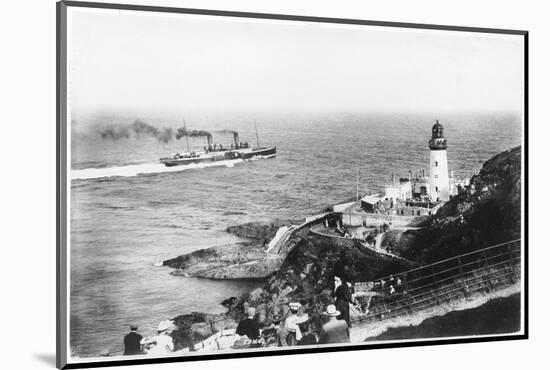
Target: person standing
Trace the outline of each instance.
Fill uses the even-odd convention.
[[[300,329],[298,325],[299,324],[308,320],[308,314],[299,314],[300,308],[303,306],[298,302],[289,302],[290,315],[285,319],[284,327],[287,332],[286,342],[288,346],[295,346],[302,336]]]
[[[328,305],[324,314],[329,317],[329,321],[323,325],[321,330],[319,339],[318,344],[348,343],[350,342],[349,331],[348,326],[344,320],[339,320],[338,317],[341,313],[337,310],[335,305]]]
[[[141,340],[144,338],[139,334],[137,332],[138,328],[137,325],[130,325],[130,333],[124,337],[124,351],[123,355],[137,355],[142,353],[141,348]]]
[[[350,290],[348,286],[347,281],[339,276],[334,276],[335,288],[334,294],[335,302],[335,306],[337,310],[341,313],[340,319],[345,320],[348,327],[351,327],[350,316],[350,310],[349,306],[352,299]]]

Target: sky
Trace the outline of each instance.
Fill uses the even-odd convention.
[[[69,8],[69,107],[74,111],[149,109],[179,111],[191,110],[212,112],[261,110],[272,111],[416,112],[449,111],[503,111],[521,113],[523,108],[523,40],[522,36],[364,26],[264,20],[221,17],[78,8]]]

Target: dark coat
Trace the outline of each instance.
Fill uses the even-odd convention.
[[[142,353],[140,341],[142,340],[142,336],[139,334],[135,332],[131,332],[125,336],[124,339],[124,351],[123,355],[137,355]]]
[[[256,339],[260,338],[259,324],[253,319],[247,318],[245,319],[240,321],[237,327],[236,332],[237,334],[242,336],[246,335],[249,339]]]
[[[297,345],[313,345],[317,344],[317,339],[314,333],[309,333],[305,335],[297,342]]]
[[[325,324],[322,328],[319,339],[318,344],[344,343],[348,343],[350,342],[348,326],[344,320],[338,320],[332,320]]]
[[[351,327],[350,316],[350,310],[349,305],[351,301],[351,293],[347,285],[344,281],[336,290],[334,294],[335,300],[335,305],[337,309],[341,313],[339,319],[346,321],[348,327]]]

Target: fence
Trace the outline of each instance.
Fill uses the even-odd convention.
[[[440,261],[432,264],[380,279],[375,281],[373,291],[378,293],[372,303],[368,313],[355,318],[352,322],[366,322],[409,314],[456,300],[477,292],[496,289],[504,285],[510,285],[519,279],[521,272],[521,240],[518,239]],[[396,290],[394,294],[389,294],[390,290]]]

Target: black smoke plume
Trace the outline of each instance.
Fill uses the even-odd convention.
[[[173,130],[170,128],[164,128],[160,129],[150,125],[140,120],[136,120],[132,125],[117,127],[109,127],[102,130],[99,133],[102,138],[112,140],[127,139],[133,134],[139,136],[147,136],[156,138],[159,141],[165,143],[170,142],[173,138]]]
[[[110,127],[105,128],[98,132],[103,139],[114,140],[127,139],[132,136],[141,137],[152,137],[163,143],[167,143],[173,140],[174,138],[178,140],[185,136],[192,137],[213,137],[210,132],[202,130],[188,130],[185,128],[180,128],[175,131],[170,128],[157,128],[146,123],[138,119],[131,125]]]
[[[212,135],[210,132],[202,130],[189,130],[185,128],[179,128],[176,133],[175,137],[177,138],[175,139],[180,139],[185,136],[192,137],[211,137]]]

